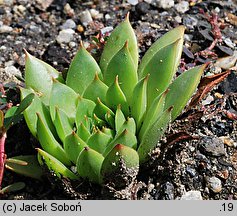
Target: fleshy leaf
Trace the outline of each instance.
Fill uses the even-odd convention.
[[[133,133],[126,129],[125,129],[110,143],[109,143],[105,150],[105,152],[103,154],[104,156],[108,154],[116,145],[121,143],[122,144],[131,148],[136,149],[137,147],[137,139],[135,135],[134,133],[133,135]]]
[[[120,104],[122,110],[126,117],[129,113],[129,109],[126,98],[124,94],[119,85],[119,78],[120,77],[116,76],[115,80],[112,85],[108,88],[108,90],[106,94],[106,104],[114,111],[116,111],[118,104]]]
[[[94,79],[85,90],[83,97],[91,100],[95,102],[97,102],[96,101],[98,97],[100,98],[102,102],[105,102],[106,98],[106,93],[108,89],[108,86],[102,82],[98,76],[97,72]]]
[[[127,118],[127,119],[120,128],[120,130],[116,133],[119,134],[126,129],[130,131],[131,133],[135,135],[136,133],[136,124],[134,119],[132,118]]]
[[[155,98],[148,111],[146,112],[142,126],[139,132],[139,140],[141,140],[145,132],[149,129],[152,124],[154,124],[157,119],[162,115],[164,109],[165,101],[166,96],[168,92],[168,90],[165,91],[165,92],[160,95],[156,98]]]
[[[104,151],[107,145],[111,140],[111,137],[108,135],[104,133],[99,130],[95,130],[97,131],[88,139],[87,143],[89,147],[93,149],[102,154],[103,154]]]
[[[42,179],[43,171],[39,164],[36,156],[34,155],[26,155],[22,156],[17,156],[10,158],[6,160],[6,168],[9,169],[14,172],[22,175],[40,180]]]
[[[34,90],[36,93],[40,95],[40,99],[47,105],[49,104],[49,100],[52,87],[53,83],[52,78],[56,79],[57,77],[58,79],[59,73],[55,69],[46,63],[34,57],[28,53],[26,52],[25,76],[25,80],[26,88],[30,88]]]
[[[91,136],[90,132],[86,126],[82,123],[81,123],[78,128],[77,131],[78,136],[84,141],[87,142],[88,138]]]
[[[75,92],[81,95],[83,95],[83,94],[85,90],[92,81],[93,80],[96,73],[98,73],[100,77],[101,78],[102,78],[101,71],[96,61],[84,47],[81,43],[81,46],[79,50],[72,61],[69,68],[67,76],[66,81],[67,86],[71,87]]]
[[[109,113],[113,116],[114,116],[114,115],[113,111],[104,104],[103,104],[99,98],[97,98],[97,100],[96,105],[94,109],[94,113],[101,119],[106,120],[105,117],[106,114]]]
[[[101,168],[104,158],[101,154],[94,150],[88,147],[85,147],[83,151],[80,154],[77,161],[77,170],[80,176],[84,178],[88,178],[90,181],[101,184],[101,177],[100,172]]]
[[[138,82],[133,91],[133,95],[131,105],[131,114],[135,120],[136,122],[136,126],[137,130],[139,130],[144,116],[146,112],[147,106],[147,84],[149,76],[149,73],[147,76]]]
[[[38,112],[37,114],[38,118],[37,125],[37,136],[40,143],[43,149],[50,154],[59,160],[66,165],[70,165],[71,163],[69,159],[68,158],[66,153],[62,147],[56,140],[51,132],[48,127],[43,121],[40,114]]]
[[[144,70],[148,69],[147,68],[147,66],[154,57],[156,54],[158,52],[164,47],[173,43],[176,41],[178,41],[177,47],[175,51],[176,51],[175,57],[176,62],[174,68],[175,72],[179,64],[182,52],[183,46],[183,37],[185,28],[184,26],[180,26],[171,30],[164,35],[155,42],[148,50],[143,57],[138,69],[139,78],[142,79],[140,78],[144,77]],[[151,72],[147,70],[146,74]]]
[[[2,194],[14,192],[24,189],[26,185],[25,184],[24,182],[17,182],[12,184],[11,184],[5,187],[0,190],[0,194]]]
[[[44,105],[46,104],[42,103],[38,96],[35,94],[33,101],[29,107],[25,109],[25,110],[23,113],[28,127],[31,133],[36,137],[37,131],[37,118],[38,120],[36,113],[39,113],[43,122],[50,128],[50,130],[56,138],[57,134],[55,128],[51,119],[50,114],[48,108]],[[34,91],[29,89],[23,89],[22,87],[21,92],[21,100],[22,100]]]
[[[38,152],[38,159],[40,164],[42,165],[46,164],[49,170],[53,171],[59,177],[63,176],[64,177],[74,180],[80,178],[71,171],[61,162],[51,155],[47,153],[48,152],[42,150],[38,148],[37,150]]]
[[[113,84],[116,77],[117,76],[119,77],[120,87],[126,98],[128,102],[129,102],[132,96],[132,93],[135,86],[138,80],[136,68],[134,65],[134,63],[128,47],[128,43],[126,42],[124,46],[115,54],[109,63],[107,69],[104,73],[104,81],[109,87]]]
[[[138,173],[139,167],[139,157],[136,151],[133,149],[129,147],[125,146],[121,144],[117,144],[109,153],[105,158],[102,165],[101,169],[101,173],[103,180],[104,184],[111,182],[117,187],[115,188],[123,188],[130,183],[135,178]]]
[[[172,114],[171,115],[171,119],[172,121],[176,119],[177,117],[182,111],[196,89],[198,84],[199,84],[201,76],[207,64],[203,64],[205,65],[198,66],[191,69],[182,73],[179,77],[175,79],[169,87],[169,91],[166,97],[165,108],[166,109],[171,106],[173,106]]]
[[[147,107],[149,108],[154,99],[164,91],[165,91],[171,82],[175,73],[177,69],[176,66],[177,60],[180,50],[179,51],[180,40],[178,40],[162,48],[157,52],[156,52],[147,64],[143,71],[142,77],[146,76],[149,72],[150,75],[147,86]]]
[[[85,121],[84,120],[85,116],[93,117],[93,111],[96,105],[93,101],[80,97],[79,96],[78,103],[76,113],[76,117],[75,122],[77,127],[79,127],[80,123]]]
[[[149,159],[149,155],[152,150],[154,150],[154,149],[158,143],[162,135],[163,135],[167,128],[171,118],[171,113],[172,107],[170,107],[162,113],[161,117],[153,124],[150,127],[146,132],[142,138],[141,142],[139,146],[138,151],[140,163],[144,163],[145,162]]]
[[[75,120],[77,103],[78,103],[78,96],[75,92],[74,90],[73,90],[69,87],[55,80],[53,84],[52,90],[50,98],[50,111],[51,117],[54,123],[56,111],[55,113],[55,107],[57,107],[66,113],[66,114],[69,118],[71,124],[73,124]]]
[[[9,109],[5,115],[4,124],[5,129],[8,130],[10,126],[17,123],[22,117],[22,113],[25,109],[31,105],[34,99],[35,95],[34,93],[31,93],[25,97],[21,102],[19,106],[20,107],[13,107]]]
[[[121,105],[119,104],[117,107],[116,113],[115,116],[115,128],[117,132],[117,134],[120,130],[120,129],[125,122],[126,120],[124,115],[121,109]]]
[[[68,116],[64,113],[66,112],[64,112],[57,107],[56,108],[56,112],[54,124],[58,135],[62,142],[64,142],[65,137],[71,133],[73,126],[70,122]]]
[[[126,19],[115,28],[111,34],[107,41],[100,60],[100,66],[103,74],[107,73],[107,68],[108,64],[114,56],[124,45],[127,40],[128,42],[128,49],[130,53],[135,66],[136,71],[137,70],[138,60],[138,49],[136,36],[132,27],[129,21],[129,19],[128,14],[126,18]]]
[[[64,149],[71,161],[75,164],[76,164],[77,159],[80,153],[87,145],[74,131],[72,133],[65,138],[64,145]]]

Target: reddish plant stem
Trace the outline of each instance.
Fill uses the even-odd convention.
[[[3,131],[0,135],[1,136],[0,141],[0,189],[1,189],[3,177],[5,164],[6,157],[5,150],[5,144],[6,136],[6,132]]]

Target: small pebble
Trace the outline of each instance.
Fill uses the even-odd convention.
[[[5,67],[5,71],[8,75],[13,76],[21,76],[21,73],[15,66],[11,65],[13,66],[9,66]]]
[[[202,196],[200,191],[196,191],[192,190],[187,192],[183,195],[182,196],[180,200],[203,200]]]
[[[213,103],[214,99],[213,96],[209,95],[210,96],[207,96],[205,100],[202,100],[202,106],[209,105],[212,101]]]
[[[59,44],[64,43],[69,43],[73,38],[75,31],[71,29],[64,29],[60,31],[59,34],[56,39]]]
[[[64,13],[69,16],[71,17],[75,15],[74,8],[73,10],[68,2],[66,5],[65,3],[64,9]]]
[[[105,27],[100,30],[103,35],[112,31],[113,29],[113,27],[112,26],[109,26]]]
[[[177,23],[181,23],[182,22],[182,18],[179,16],[175,16],[175,18],[174,18]]]
[[[223,141],[219,138],[209,136],[205,136],[207,137],[204,137],[200,140],[199,145],[200,151],[207,154],[208,155],[215,156],[217,157],[222,156],[226,154],[226,150],[225,150]]]
[[[0,33],[8,33],[13,31],[13,28],[9,26],[5,25],[1,25],[3,26],[0,26]]]
[[[137,0],[127,0],[128,3],[132,5],[134,5],[138,4],[139,1]]]
[[[188,11],[189,9],[189,3],[186,1],[182,1],[179,3],[175,4],[175,9],[180,13],[184,13]]]
[[[198,23],[198,20],[196,18],[189,15],[188,16],[184,16],[183,19],[183,23],[186,27],[190,29],[194,29],[195,25],[196,27]]]
[[[223,137],[219,137],[223,142],[224,144],[230,147],[233,147],[234,145],[234,141],[228,137],[222,136]]]
[[[217,193],[221,192],[222,188],[222,185],[221,180],[216,177],[210,177],[212,178],[208,178],[207,181],[207,187],[215,193]]]
[[[84,27],[82,25],[78,25],[77,27],[77,31],[81,33],[84,32]]]
[[[67,21],[59,28],[64,29],[75,29],[76,27],[76,23],[71,19],[67,19],[69,20],[65,20]]]
[[[86,26],[91,22],[93,21],[92,17],[89,11],[90,10],[86,10],[82,12],[79,17],[80,20],[83,25]]]
[[[151,4],[153,0],[144,0],[144,2],[148,2],[146,3]]]
[[[157,0],[158,6],[159,7],[164,9],[168,9],[173,7],[174,5],[174,1],[172,0]]]
[[[107,20],[111,19],[111,17],[108,13],[107,15],[106,13],[105,18]]]

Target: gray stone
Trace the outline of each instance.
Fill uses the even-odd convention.
[[[75,31],[71,29],[64,29],[60,31],[59,34],[56,39],[59,44],[64,43],[69,43],[73,38]]]
[[[158,7],[165,9],[168,9],[173,7],[174,5],[174,0],[157,0],[157,3]]]
[[[207,187],[215,193],[217,193],[221,192],[222,188],[222,185],[221,180],[216,177],[210,177],[212,178],[208,178],[207,181]]]
[[[186,1],[182,1],[176,4],[175,5],[175,9],[180,13],[184,13],[188,11],[189,9],[189,3]]]
[[[139,3],[139,1],[137,0],[127,0],[128,3],[132,5],[135,5]]]
[[[69,20],[65,20],[67,21],[59,28],[64,29],[75,29],[76,27],[76,23],[71,19],[67,19]]]
[[[14,66],[13,65],[5,67],[5,73],[9,75],[10,76],[21,76],[21,72]]]
[[[224,142],[220,139],[215,137],[207,136],[201,139],[199,143],[199,148],[202,153],[212,156],[216,156],[217,157],[222,156],[226,154],[226,151],[224,147]]]
[[[104,34],[111,32],[113,29],[113,27],[112,26],[108,26],[106,27],[105,27],[101,29],[101,33]]]
[[[192,190],[187,192],[179,199],[182,200],[203,200],[202,196],[200,191],[196,191]]]
[[[186,27],[190,29],[194,29],[195,25],[196,27],[198,23],[198,19],[196,19],[196,18],[189,15],[188,16],[184,16],[183,19],[183,23]]]
[[[89,11],[90,10],[86,10],[82,12],[79,17],[80,20],[83,25],[86,26],[91,22],[93,21],[92,17]]]

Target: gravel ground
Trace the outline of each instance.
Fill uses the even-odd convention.
[[[237,199],[237,106],[237,79],[236,74],[237,62],[237,4],[235,0],[217,1],[194,1],[153,0],[103,1],[98,0],[90,1],[44,0],[0,0],[0,81],[5,84],[13,81],[21,86],[24,75],[24,48],[35,56],[49,63],[62,72],[67,69],[71,60],[78,48],[79,43],[82,39],[86,47],[90,47],[92,39],[100,30],[104,33],[109,32],[130,12],[130,20],[137,34],[141,57],[154,41],[170,29],[179,25],[186,25],[184,48],[181,66],[177,74],[181,73],[184,69],[207,62],[211,62],[205,75],[214,76],[229,70],[229,76],[219,85],[209,82],[209,86],[212,90],[208,92],[202,101],[188,109],[171,125],[165,137],[154,153],[149,169],[143,168],[136,181],[130,187],[122,191],[115,191],[111,188],[103,188],[84,182],[71,182],[55,179],[52,174],[42,183],[7,172],[3,183],[6,185],[20,180],[26,182],[26,188],[22,191],[4,196],[4,199],[143,199]],[[21,127],[17,125],[9,131],[6,149],[8,156],[30,153],[34,152],[33,147],[39,145],[30,135],[24,122],[21,122]],[[14,98],[18,99],[18,92],[13,92]]]

